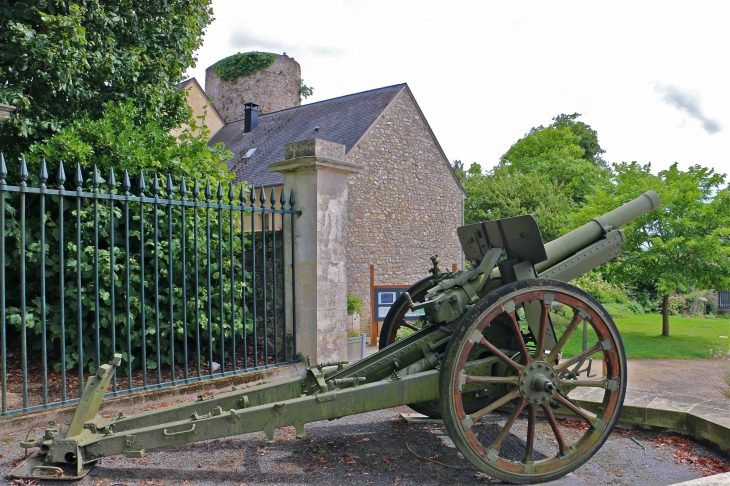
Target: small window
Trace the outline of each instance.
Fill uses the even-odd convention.
[[[247,151],[243,157],[244,159],[252,157],[257,150],[257,148],[252,148]]]

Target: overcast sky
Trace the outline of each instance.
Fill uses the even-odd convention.
[[[576,112],[597,131],[607,161],[651,162],[654,173],[677,161],[682,169],[697,164],[730,174],[730,27],[730,2],[618,2],[524,2],[365,0],[360,1],[212,0],[215,19],[205,34],[203,47],[197,52],[198,66],[187,73],[204,83],[206,67],[228,55],[255,50],[287,54],[300,63],[304,82],[315,90],[305,104],[403,82],[407,82],[450,161],[458,158],[468,165],[475,160],[486,169],[495,165],[503,153],[534,126],[550,124],[554,116]]]

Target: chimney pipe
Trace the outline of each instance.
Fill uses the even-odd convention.
[[[259,105],[253,102],[246,102],[244,105],[244,133],[251,132],[257,126],[258,122],[258,111]]]

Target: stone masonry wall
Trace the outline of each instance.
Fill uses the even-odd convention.
[[[455,229],[462,224],[463,194],[431,136],[413,100],[407,91],[403,91],[372,129],[348,154],[347,161],[363,164],[363,173],[351,176],[349,180],[348,225],[349,240],[347,264],[348,292],[363,298],[362,332],[371,333],[369,266],[375,264],[375,285],[399,285],[408,286],[429,275],[428,271],[431,267],[430,256],[439,254],[442,269],[451,270],[452,264],[462,265],[462,253]]]
[[[301,75],[300,65],[294,59],[284,55],[276,55],[277,59],[270,67],[250,76],[242,76],[233,81],[224,81],[219,78],[211,66],[206,69],[205,91],[226,123],[244,119],[244,102],[256,102],[259,106],[259,114],[282,110],[300,105],[299,82]]]

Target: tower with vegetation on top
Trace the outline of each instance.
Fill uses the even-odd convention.
[[[239,53],[221,60],[206,69],[205,92],[226,122],[236,121],[244,118],[244,103],[253,102],[259,105],[259,113],[263,114],[293,107],[300,105],[302,95],[307,96],[312,92],[302,85],[300,64],[285,54],[281,55],[258,52]]]

